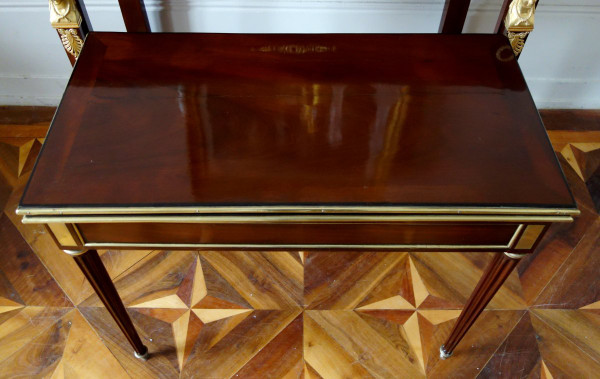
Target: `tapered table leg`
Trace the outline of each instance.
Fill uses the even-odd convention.
[[[468,300],[459,317],[450,335],[444,344],[440,348],[440,356],[443,360],[449,358],[458,344],[483,310],[497,292],[524,254],[498,253],[494,257]]]
[[[87,279],[129,342],[133,346],[135,357],[146,360],[149,356],[147,347],[143,344],[131,320],[117,291],[96,250],[88,250],[86,251],[64,251],[73,256],[73,257]]]

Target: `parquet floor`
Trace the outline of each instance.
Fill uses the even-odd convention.
[[[129,346],[72,260],[57,249],[43,228],[21,224],[14,211],[41,146],[51,111],[0,109],[0,206],[4,210],[0,219],[0,376],[66,378],[176,377],[329,378],[470,377],[585,378],[600,377],[600,130],[600,112],[544,112],[549,135],[583,214],[572,224],[553,228],[534,256],[523,260],[474,326],[480,333],[468,333],[450,360],[439,361],[438,349],[491,256],[478,253],[460,253],[252,252],[101,251],[102,258],[153,358],[144,363],[134,358]]]

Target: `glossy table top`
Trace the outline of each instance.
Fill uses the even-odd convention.
[[[305,205],[318,207],[341,205],[474,206],[572,209],[576,208],[532,99],[505,37],[494,35],[279,35],[90,33],[78,61],[21,204],[22,209],[127,206],[284,206]]]

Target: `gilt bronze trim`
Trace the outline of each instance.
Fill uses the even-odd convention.
[[[518,223],[527,222],[534,223],[557,222],[573,222],[572,216],[524,216],[502,215],[366,215],[296,215],[289,215],[105,215],[65,216],[24,216],[22,223],[55,223],[59,222],[68,223],[161,223],[287,223],[295,224],[314,223],[393,222],[501,222]]]
[[[512,259],[516,259],[517,260],[522,258],[528,255],[529,254],[519,254],[515,253],[505,252],[504,254],[508,257]]]
[[[82,17],[74,0],[49,0],[50,22],[52,27],[56,29],[59,35],[64,48],[71,55],[75,58],[77,58],[83,46],[83,41],[81,31]]]
[[[83,254],[87,252],[88,251],[87,249],[81,250],[70,250],[66,249],[62,251],[71,256],[78,256]]]
[[[518,56],[521,52],[523,48],[527,37],[534,28],[534,18],[535,14],[536,0],[513,0],[510,5],[504,21],[505,23],[505,28],[507,32],[507,36],[513,49],[515,56]]]
[[[509,207],[483,207],[421,206],[345,206],[341,205],[307,206],[295,206],[275,205],[255,206],[249,205],[247,206],[134,206],[110,207],[63,207],[41,208],[22,206],[17,208],[16,213],[20,215],[87,215],[91,214],[98,215],[123,215],[146,214],[212,214],[229,213],[242,214],[253,213],[257,214],[272,213],[307,213],[314,214],[365,213],[400,214],[432,214],[477,215],[540,215],[573,216],[579,215],[580,211],[575,208],[535,208]]]
[[[207,249],[287,249],[295,250],[300,249],[361,249],[384,250],[400,250],[404,249],[413,250],[461,250],[459,249],[496,250],[507,249],[509,245],[439,245],[417,244],[213,244],[191,243],[136,243],[86,242],[83,246],[95,249],[120,248],[161,249],[192,249],[196,248]]]

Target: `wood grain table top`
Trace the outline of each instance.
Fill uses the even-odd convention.
[[[262,208],[278,211],[297,209],[330,212],[375,207],[392,209],[430,207],[465,209],[481,207],[573,212],[577,209],[519,67],[505,37],[494,35],[325,35],[151,34],[93,32],[88,36],[51,127],[42,152],[19,207],[22,214],[57,213],[74,208],[103,210],[124,208],[171,209],[184,207],[210,213],[210,208],[226,207],[242,212]]]

